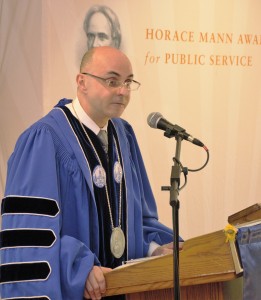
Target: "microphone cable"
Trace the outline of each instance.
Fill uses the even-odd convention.
[[[209,161],[209,152],[208,148],[204,145],[203,147],[207,154],[207,158],[204,164],[200,168],[194,169],[190,169],[186,167],[183,167],[183,165],[178,159],[174,157],[173,160],[174,161],[179,165],[182,173],[183,173],[184,177],[184,184],[178,189],[179,191],[183,189],[186,186],[187,182],[187,178],[188,172],[197,172],[205,168]]]

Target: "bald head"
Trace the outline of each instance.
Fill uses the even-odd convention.
[[[124,53],[117,49],[112,47],[104,46],[102,47],[96,47],[89,50],[85,53],[82,59],[80,66],[80,72],[86,71],[86,67],[87,68],[95,67],[96,65],[105,64],[107,64],[105,65],[117,63],[119,61],[121,61],[127,64],[131,69],[131,64],[128,58]]]
[[[120,117],[130,101],[130,90],[127,85],[133,80],[133,73],[130,61],[124,53],[114,47],[103,46],[90,49],[83,57],[80,68],[80,73],[76,76],[77,86],[77,97],[83,109],[90,118],[101,128],[105,126],[109,119],[116,117]]]

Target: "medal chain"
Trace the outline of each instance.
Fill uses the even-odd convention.
[[[88,134],[79,118],[77,113],[74,107],[73,100],[72,102],[72,106],[75,114],[78,120],[85,135],[92,147],[94,151],[96,157],[100,165],[103,167],[102,163],[98,154]],[[115,227],[113,222],[112,211],[110,203],[108,190],[107,183],[107,175],[106,177],[105,184],[105,188],[106,196],[109,212],[112,229],[112,231]],[[121,178],[120,184],[119,203],[119,223],[118,227],[122,228],[121,227],[121,213],[122,195],[122,180]],[[118,150],[117,144],[114,137],[113,138],[115,144],[118,162],[120,163],[119,151]]]

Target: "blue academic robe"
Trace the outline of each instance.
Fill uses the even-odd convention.
[[[24,132],[18,140],[14,151],[9,160],[5,196],[2,202],[1,264],[1,298],[30,297],[44,297],[41,299],[66,300],[82,300],[86,278],[93,266],[100,264],[98,257],[99,245],[99,225],[91,171],[78,139],[61,107],[71,100],[62,99],[54,109]],[[119,117],[111,120],[116,130],[120,148],[126,185],[126,203],[127,259],[146,257],[151,241],[161,244],[170,243],[173,238],[172,230],[161,224],[158,220],[156,205],[148,179],[138,144],[132,126]]]

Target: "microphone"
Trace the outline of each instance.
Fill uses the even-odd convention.
[[[174,125],[162,117],[164,116],[158,112],[151,112],[147,118],[147,122],[150,127],[163,130],[164,131],[173,134],[174,136],[178,134],[180,135],[186,140],[198,146],[203,147],[204,147],[204,144],[199,140],[195,138],[189,134],[181,127],[177,125]]]

